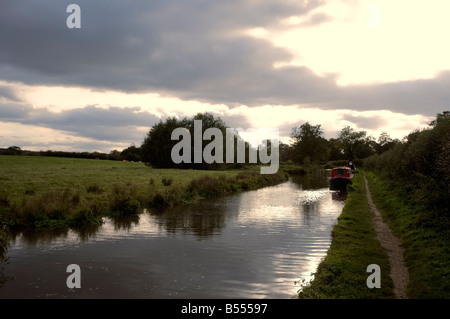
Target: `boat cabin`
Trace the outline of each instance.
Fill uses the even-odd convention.
[[[348,184],[352,184],[352,180],[353,176],[350,168],[348,167],[340,167],[336,168],[333,168],[331,172],[330,180],[330,190],[345,190]]]

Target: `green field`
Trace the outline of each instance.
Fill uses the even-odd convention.
[[[81,225],[101,222],[101,217],[108,214],[120,214],[137,213],[143,208],[178,204],[194,201],[204,197],[225,195],[244,190],[252,189],[281,182],[287,179],[286,174],[260,175],[257,166],[247,170],[205,171],[198,170],[154,169],[142,163],[114,161],[32,156],[0,156],[0,216],[14,226],[31,227],[42,227],[68,225]]]

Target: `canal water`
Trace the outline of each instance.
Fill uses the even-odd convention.
[[[320,261],[325,255],[331,240],[331,231],[345,203],[345,196],[329,190],[327,172],[292,177],[287,183],[222,198],[204,200],[198,203],[159,211],[148,210],[139,215],[124,219],[106,219],[102,226],[84,229],[21,233],[15,235],[7,251],[8,261],[0,270],[8,279],[0,289],[0,298],[269,298],[284,299],[293,297],[300,287],[298,282],[302,280],[309,281]],[[66,282],[71,273],[67,272],[67,267],[72,264],[79,265],[81,288],[68,288]]]

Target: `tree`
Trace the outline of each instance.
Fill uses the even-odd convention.
[[[121,152],[120,157],[124,160],[136,162],[141,161],[141,148],[137,148],[133,143],[131,146],[125,149]]]
[[[280,142],[279,143],[279,154],[280,162],[287,162],[291,160],[292,160],[292,153],[293,147],[290,145]]]
[[[344,160],[347,158],[346,157],[343,150],[341,141],[339,139],[331,138],[328,141],[328,146],[330,151],[329,160],[335,161],[336,160]]]
[[[7,150],[3,152],[3,154],[8,155],[21,155],[23,152],[21,148],[17,146],[11,146],[7,148]]]
[[[375,146],[377,154],[381,154],[393,148],[396,144],[400,143],[401,142],[397,139],[393,140],[386,132],[382,132],[379,137],[377,142]]]
[[[121,158],[121,152],[120,152],[117,150],[112,150],[109,155],[108,158],[111,160],[120,160]]]
[[[142,160],[149,165],[160,168],[172,168],[216,169],[230,167],[238,167],[243,164],[236,163],[236,148],[235,146],[234,163],[226,164],[226,145],[225,140],[221,141],[223,146],[222,153],[223,154],[222,163],[215,161],[208,163],[203,160],[203,152],[206,146],[213,142],[216,137],[214,134],[211,140],[204,139],[204,132],[210,128],[215,128],[220,130],[223,138],[225,138],[227,130],[226,124],[219,118],[210,113],[199,113],[190,119],[186,118],[179,120],[174,117],[159,122],[150,129],[145,140],[141,147]],[[172,156],[172,150],[174,146],[183,141],[184,137],[179,140],[171,140],[172,132],[177,128],[185,128],[189,133],[190,139],[188,148],[180,147],[180,152],[184,155],[185,149],[190,155],[190,163],[186,163],[184,160],[180,163],[174,163]],[[200,151],[194,147],[195,135],[200,132],[195,132],[195,128],[199,127],[198,122],[195,126],[195,121],[201,121],[201,144],[202,159],[201,163],[195,163],[195,152]],[[215,148],[210,151],[216,155],[216,150]],[[246,150],[248,150],[248,143],[245,143]],[[236,136],[235,141],[241,137]]]
[[[175,166],[171,158],[171,151],[173,147],[178,141],[171,141],[171,135],[173,130],[179,127],[185,127],[183,122],[174,117],[165,120],[164,122],[161,120],[150,129],[141,147],[142,153],[142,160],[147,164],[159,168],[170,168]]]
[[[299,163],[304,163],[307,158],[310,162],[314,162],[322,160],[327,160],[329,156],[329,151],[328,144],[327,140],[323,137],[324,133],[319,124],[314,126],[307,122],[298,127],[294,127],[292,131],[291,136],[294,140],[293,147],[293,160]]]
[[[340,131],[339,139],[343,153],[348,160],[360,159],[365,158],[375,153],[375,142],[373,137],[367,135],[367,131],[356,131],[348,125]]]

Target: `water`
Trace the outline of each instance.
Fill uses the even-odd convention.
[[[194,205],[182,206],[158,212],[150,211],[125,219],[105,219],[105,225],[92,229],[17,233],[8,250],[9,262],[3,268],[3,274],[12,277],[0,289],[0,298],[281,298],[292,298],[300,287],[296,282],[302,279],[308,281],[329,247],[331,230],[346,200],[328,189],[327,176],[323,173],[318,175],[293,177],[289,182],[224,198],[203,201]],[[66,271],[68,264],[78,264],[81,269],[81,288],[69,289],[65,282],[69,275]]]

